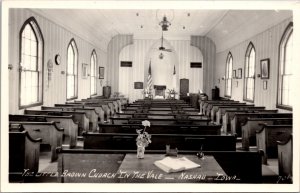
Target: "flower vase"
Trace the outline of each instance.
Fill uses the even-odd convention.
[[[142,159],[144,158],[145,148],[146,147],[142,145],[138,145],[137,148],[137,158]]]

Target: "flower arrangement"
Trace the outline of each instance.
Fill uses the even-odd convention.
[[[168,89],[168,92],[166,93],[170,94],[174,94],[174,95],[178,93],[174,90],[176,89]]]
[[[147,147],[151,142],[151,135],[147,134],[149,133],[145,131],[147,127],[150,127],[150,122],[148,120],[144,120],[143,122],[142,120],[142,124],[144,127],[144,129],[136,130],[138,134],[138,136],[136,140],[137,147],[138,146],[142,146]]]

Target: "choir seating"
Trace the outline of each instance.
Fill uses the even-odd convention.
[[[248,109],[246,110],[226,110],[225,113],[222,118],[222,125],[224,133],[226,134],[230,133],[231,125],[231,121],[236,113],[277,113],[277,110],[253,110]]]
[[[42,106],[41,109],[42,110],[66,111],[85,112],[87,117],[89,120],[89,127],[91,131],[96,131],[97,129],[98,119],[100,118],[98,114],[95,110],[95,108],[89,107],[82,108],[78,107],[74,107],[70,106],[66,107],[54,107]]]
[[[201,145],[205,151],[236,151],[236,136],[208,135],[199,135],[177,134],[151,134],[151,139],[152,143],[146,149],[157,150],[162,150],[166,149],[167,144],[177,147],[179,151],[182,150],[200,150]],[[136,142],[137,134],[123,133],[92,133],[87,132],[83,133],[84,139],[84,149],[136,149]]]
[[[51,151],[51,160],[52,162],[56,160],[57,158],[56,148],[62,146],[62,141],[64,129],[62,128],[58,128],[55,123],[56,122],[27,122],[11,121],[10,124],[20,124],[28,133],[33,139],[41,138],[42,139],[41,144],[50,145]]]
[[[242,148],[245,150],[249,150],[249,146],[257,145],[256,144],[256,131],[262,129],[263,125],[263,124],[274,125],[279,125],[288,124],[292,125],[293,119],[291,118],[248,118],[244,125],[242,125]]]
[[[169,134],[167,133],[174,134],[188,134],[209,135],[221,135],[221,125],[204,125],[206,126],[200,125],[178,124],[174,125],[151,125],[151,127],[147,128],[147,132],[151,133],[152,134]],[[143,129],[143,126],[140,124],[113,124],[115,125],[109,124],[99,124],[99,132],[102,133],[136,133],[136,129]]]
[[[24,130],[23,126],[19,124],[11,124],[9,128],[9,182],[21,182],[25,180],[23,174],[25,170],[29,172],[34,172],[34,173],[38,172],[39,168],[40,145],[43,139],[39,138],[34,138],[30,136],[28,131]]]
[[[245,124],[245,123],[249,117],[253,118],[257,117],[258,118],[292,118],[292,113],[281,113],[263,112],[261,113],[236,113],[232,119],[230,120],[231,124],[231,134],[237,134],[238,137],[241,137],[241,126]]]
[[[289,137],[292,132],[292,125],[274,125],[262,124],[262,129],[256,131],[256,137],[257,149],[261,150],[264,152],[263,159],[263,163],[267,165],[267,159],[270,158],[277,158],[278,156],[278,152],[277,141],[286,141]]]
[[[283,140],[277,141],[278,149],[278,168],[280,179],[283,182],[288,182],[292,183],[293,171],[293,136],[292,134],[285,140]]]
[[[54,121],[58,127],[63,128],[64,128],[64,141],[70,142],[69,143],[70,149],[75,147],[77,143],[78,129],[78,123],[73,121],[73,115],[65,116],[42,115],[31,115],[27,114],[25,115],[9,115],[9,121],[20,121],[39,122],[49,122]]]
[[[266,107],[251,106],[247,105],[247,106],[219,106],[217,109],[217,111],[215,117],[212,117],[215,118],[215,121],[217,124],[221,124],[223,123],[223,119],[222,118],[227,110],[264,110],[265,108]],[[212,120],[214,121],[213,119]]]

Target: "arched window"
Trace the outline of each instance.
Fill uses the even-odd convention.
[[[248,46],[245,57],[245,71],[244,90],[244,100],[252,102],[254,102],[255,86],[255,49],[252,43],[250,41],[250,43]]]
[[[233,58],[231,53],[229,52],[228,56],[227,57],[226,63],[225,80],[225,96],[230,97],[231,97],[232,80],[232,72]]]
[[[19,91],[19,107],[24,108],[34,106],[41,105],[43,101],[43,49],[44,43],[42,34],[40,29],[35,19],[36,18],[31,17],[24,23],[20,31],[20,58]]]
[[[77,98],[77,75],[78,57],[78,52],[76,44],[74,40],[73,38],[68,45],[67,54],[67,100],[69,100]]]
[[[291,22],[286,29],[284,33],[280,42],[279,51],[280,55],[279,64],[278,91],[278,100],[277,102],[279,107],[287,108],[291,108],[292,107],[291,100],[291,88],[292,90],[291,84],[293,72],[293,62],[292,58],[293,40],[293,25]]]
[[[90,92],[91,90],[91,95],[95,95],[97,93],[96,88],[96,77],[97,61],[97,56],[95,50],[93,50],[91,57],[91,71],[90,80],[91,88]]]

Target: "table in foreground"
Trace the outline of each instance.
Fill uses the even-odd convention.
[[[213,156],[205,156],[204,159],[200,159],[195,155],[181,155],[178,157],[185,157],[194,162],[201,165],[201,167],[189,170],[181,171],[182,172],[167,173],[162,170],[153,164],[156,161],[165,158],[165,155],[161,154],[146,154],[144,159],[137,159],[136,154],[126,154],[126,155],[119,168],[118,173],[119,179],[121,183],[215,183],[222,182],[222,180],[226,174],[220,166]]]

